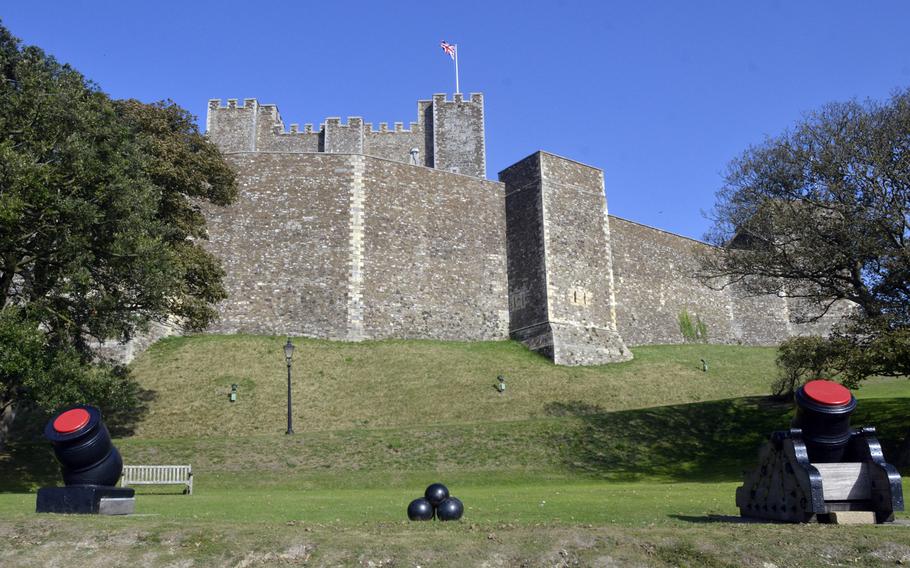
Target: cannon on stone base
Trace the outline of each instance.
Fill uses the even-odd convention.
[[[799,389],[796,396],[797,414],[789,430],[774,432],[760,451],[758,468],[744,474],[744,484],[736,490],[736,502],[742,516],[785,522],[856,522],[879,523],[894,521],[894,511],[902,511],[904,507],[900,475],[894,466],[886,462],[873,427],[849,429],[849,417],[856,405],[856,400],[847,388],[829,381],[819,380],[808,383]]]
[[[113,445],[108,431],[101,418],[101,412],[93,406],[79,406],[58,412],[46,425],[44,435],[53,445],[55,454],[61,466],[65,487],[45,487],[38,490],[36,512],[95,514],[128,514],[133,512],[135,507],[134,489],[114,487],[122,472],[122,459],[117,449]]]

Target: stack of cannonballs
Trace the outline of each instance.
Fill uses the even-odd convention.
[[[460,500],[450,495],[447,487],[440,483],[433,483],[426,488],[424,497],[413,500],[408,506],[407,513],[410,520],[415,521],[429,521],[435,518],[441,521],[449,521],[461,519],[464,511],[464,506]]]

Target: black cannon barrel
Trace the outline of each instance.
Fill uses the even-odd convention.
[[[100,410],[94,407],[82,405],[61,410],[45,426],[44,435],[53,445],[56,457],[60,461],[65,486],[89,485],[114,486],[122,473],[122,459],[117,449],[113,446],[109,432],[103,422]]]
[[[828,463],[841,461],[851,435],[850,417],[856,406],[856,399],[848,389],[837,383],[826,380],[813,380],[799,388],[796,393],[797,412],[792,422],[792,427],[802,429],[810,461],[821,463]]]

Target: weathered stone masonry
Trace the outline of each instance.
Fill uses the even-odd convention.
[[[206,207],[210,236],[209,249],[221,258],[227,273],[225,283],[230,298],[220,306],[221,319],[210,330],[216,332],[289,333],[345,340],[392,337],[483,340],[502,338],[507,334],[508,313],[506,293],[505,245],[502,184],[357,154],[229,153],[228,158],[241,178],[240,199],[229,208]]]
[[[506,226],[509,250],[509,289],[512,337],[553,359],[558,364],[592,364],[630,359],[631,355],[617,331],[613,298],[609,227],[601,171],[554,155],[539,152],[500,172],[500,178],[506,185]]]
[[[694,276],[697,268],[695,251],[709,246],[701,242],[619,218],[610,216],[610,226],[612,239],[613,273],[618,331],[629,345],[681,343],[683,339],[679,329],[678,316],[683,309],[693,317],[697,316],[707,325],[709,340],[716,343],[738,343],[750,345],[773,345],[790,336],[827,333],[849,307],[841,303],[831,313],[814,324],[801,323],[806,313],[798,300],[773,296],[748,296],[739,287],[729,286],[721,290],[714,290],[700,284]]]
[[[809,326],[797,323],[798,304],[786,298],[746,296],[736,289],[710,290],[694,280],[694,252],[702,243],[608,215],[601,170],[540,151],[499,173],[500,182],[486,181],[483,96],[456,94],[451,101],[441,94],[417,103],[417,122],[375,128],[358,117],[328,119],[317,128],[293,124],[286,130],[277,108],[252,99],[209,102],[208,136],[219,145],[239,175],[240,198],[231,208],[206,206],[211,250],[223,260],[229,297],[220,307],[221,317],[212,332],[288,333],[344,340],[391,338],[429,338],[455,340],[517,339],[562,365],[597,364],[631,358],[627,345],[682,342],[677,317],[683,309],[707,323],[711,341],[770,345],[794,334],[826,332],[834,318]]]

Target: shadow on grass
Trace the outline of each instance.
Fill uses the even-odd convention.
[[[714,514],[710,515],[696,516],[673,514],[667,516],[681,521],[699,524],[728,523],[743,524],[790,524],[778,521],[730,515],[720,515]]]
[[[0,452],[0,493],[18,493],[29,492],[40,486],[54,486],[62,483],[59,467],[49,443],[14,441],[8,444],[3,452]]]
[[[149,406],[158,396],[156,391],[149,389],[142,388],[136,384],[136,393],[137,407],[125,410],[116,408],[110,409],[103,409],[105,422],[113,438],[122,438],[132,436],[135,432],[136,428],[145,418],[149,411]]]
[[[0,450],[0,493],[16,493],[27,492],[41,486],[54,486],[62,483],[60,470],[51,445],[43,437],[43,428],[52,414],[33,408],[20,412],[13,423],[6,446]],[[153,390],[143,389],[137,385],[137,407],[127,410],[116,409],[110,410],[102,409],[105,423],[114,438],[121,438],[131,436],[138,425],[148,413],[149,405],[157,396]]]
[[[549,415],[579,417],[579,427],[558,436],[564,463],[571,470],[596,477],[633,481],[643,477],[695,481],[733,481],[742,479],[742,471],[755,466],[759,449],[773,431],[788,428],[792,415],[792,405],[760,397],[752,397],[607,413],[597,406],[581,401],[548,404],[545,409]],[[862,400],[851,421],[854,427],[876,425],[887,458],[896,458],[898,446],[910,428],[909,399]]]

